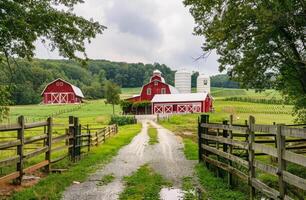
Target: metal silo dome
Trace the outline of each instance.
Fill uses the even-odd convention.
[[[180,70],[175,73],[175,86],[177,90],[181,93],[191,93],[191,73],[185,70]]]
[[[204,92],[210,93],[210,77],[208,75],[202,74],[198,76],[197,79],[197,93],[206,93]]]

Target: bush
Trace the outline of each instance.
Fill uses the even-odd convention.
[[[111,118],[109,125],[110,124],[118,124],[116,125],[121,126],[129,124],[136,124],[137,122],[136,118],[133,116],[121,116],[113,115]]]

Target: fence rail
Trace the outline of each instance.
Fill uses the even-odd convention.
[[[256,192],[259,192],[265,196],[272,199],[292,199],[293,192],[289,191],[288,185],[295,188],[301,192],[298,195],[296,192],[294,198],[304,199],[306,194],[306,179],[290,172],[287,169],[287,164],[292,163],[301,167],[306,171],[306,145],[305,141],[306,137],[306,128],[294,128],[290,126],[282,125],[263,125],[255,123],[255,118],[251,116],[244,126],[233,124],[233,116],[230,117],[231,121],[225,121],[221,124],[209,123],[209,115],[203,115],[199,118],[198,129],[199,161],[204,162],[207,167],[214,166],[217,168],[216,176],[221,176],[223,169],[227,174],[228,184],[233,186],[233,176],[239,178],[248,184],[250,192],[250,199],[255,199]],[[276,176],[278,180],[277,188],[270,187],[257,178],[257,172],[269,174]],[[263,155],[267,155],[274,158],[275,162],[271,164],[266,163],[255,158]]]
[[[0,132],[17,131],[15,137],[5,137],[11,141],[0,142],[0,155],[5,151],[11,150],[16,150],[16,155],[5,158],[0,158],[0,169],[4,167],[15,168],[15,172],[10,173],[0,177],[0,183],[6,182],[12,180],[17,184],[21,184],[24,174],[33,172],[43,167],[48,174],[51,170],[51,165],[68,157],[74,162],[80,160],[83,154],[89,151],[91,146],[96,146],[106,141],[110,137],[118,132],[118,128],[117,125],[112,125],[98,129],[95,127],[94,129],[90,129],[89,125],[83,126],[79,123],[79,118],[71,116],[69,118],[69,126],[64,134],[55,136],[52,135],[54,125],[53,120],[50,116],[45,122],[25,123],[24,117],[20,116],[18,119],[18,123],[10,125],[0,126]],[[43,134],[30,137],[25,137],[25,130],[29,130],[41,127],[43,127]],[[25,162],[31,158],[43,155],[43,161],[29,167],[25,168]],[[51,157],[57,152],[65,151],[66,149],[68,153],[59,154],[56,158]],[[34,147],[29,148],[25,145],[34,145]],[[30,149],[32,151],[24,151]]]

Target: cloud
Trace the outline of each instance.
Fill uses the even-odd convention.
[[[161,31],[158,26],[158,25],[153,19],[150,14],[153,14],[150,12],[148,12],[148,9],[144,9],[149,5],[142,3],[145,1],[138,1],[116,0],[110,8],[106,12],[106,18],[107,22],[110,26],[117,25],[119,31],[123,33],[127,33],[144,39],[144,40],[155,41],[160,41],[162,36]],[[151,4],[152,7],[155,6],[152,2]]]
[[[79,5],[75,9],[76,14],[99,21],[102,24],[108,27],[103,34],[92,40],[92,43],[87,45],[87,53],[90,58],[97,59],[107,59],[115,61],[138,62],[150,63],[157,62],[165,64],[174,69],[184,68],[191,71],[196,70],[208,74],[214,74],[218,73],[218,57],[214,51],[207,59],[203,60],[195,61],[195,58],[199,57],[202,53],[201,47],[205,38],[193,35],[194,21],[188,10],[183,4],[181,0],[103,0],[91,0]],[[37,57],[44,58],[54,58],[59,56],[55,53],[49,52],[41,44],[37,43]]]

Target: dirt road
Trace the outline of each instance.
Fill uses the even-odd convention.
[[[82,199],[91,200],[101,199],[110,200],[114,200],[118,199],[120,193],[123,191],[124,187],[122,179],[125,176],[129,176],[141,166],[147,163],[158,173],[164,176],[168,180],[172,182],[175,188],[181,188],[182,177],[193,176],[193,169],[195,162],[187,160],[186,159],[183,153],[183,145],[179,138],[169,131],[152,121],[142,120],[143,127],[141,133],[136,136],[129,145],[126,146],[121,149],[116,157],[109,163],[88,178],[88,180],[80,184],[75,184],[69,187],[65,192],[62,199],[69,200]],[[149,138],[147,134],[148,124],[149,123],[158,129],[158,137],[159,143],[154,145],[148,145]],[[116,178],[110,183],[103,186],[97,186],[102,177],[111,174]]]

